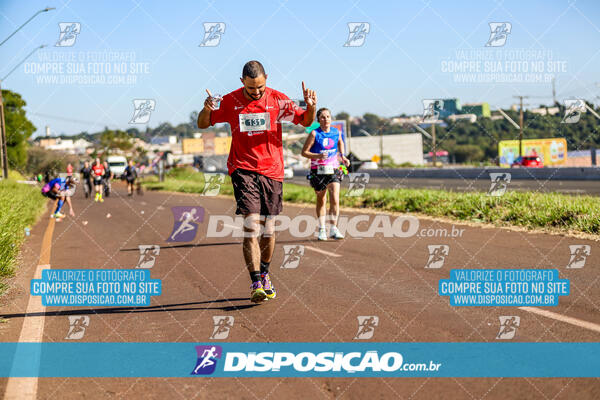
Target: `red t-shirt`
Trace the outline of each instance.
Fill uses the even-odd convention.
[[[101,177],[103,176],[105,172],[104,167],[103,165],[93,165],[92,168],[93,172],[96,177]]]
[[[211,125],[227,122],[231,126],[232,142],[228,162],[228,171],[230,175],[239,168],[257,172],[274,180],[283,181],[284,172],[282,134],[282,122],[286,121],[298,124],[302,121],[305,111],[292,102],[286,95],[273,89],[267,87],[260,100],[249,100],[244,97],[243,88],[238,89],[224,96],[220,104],[220,108],[211,112],[210,121]]]

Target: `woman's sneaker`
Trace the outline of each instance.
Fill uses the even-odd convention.
[[[276,297],[276,291],[271,281],[268,273],[264,274],[261,274],[261,282],[264,290],[268,299],[272,299]]]
[[[344,237],[336,226],[332,226],[330,232],[330,237],[337,240],[344,239]]]
[[[327,235],[326,228],[320,228],[319,231],[318,240],[322,241],[326,241],[327,239]]]
[[[254,303],[259,303],[263,301],[267,298],[267,295],[265,291],[261,282],[253,282],[251,288],[251,290],[252,288],[250,301]]]

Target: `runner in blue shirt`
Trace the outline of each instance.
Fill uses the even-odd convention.
[[[75,216],[70,197],[75,193],[76,178],[71,176],[66,178],[61,177],[53,179],[42,188],[42,195],[43,195],[53,200],[57,200],[56,210],[49,217],[59,219],[64,217],[65,215],[60,212],[66,199],[70,209],[70,215]]]
[[[303,156],[311,160],[310,184],[315,190],[317,197],[316,213],[319,220],[319,240],[327,240],[326,221],[326,208],[325,204],[327,192],[329,191],[329,218],[331,226],[329,237],[336,239],[345,238],[337,228],[337,222],[339,215],[339,203],[340,183],[343,175],[339,168],[341,162],[348,167],[349,161],[344,155],[344,144],[341,133],[335,128],[331,126],[331,114],[329,109],[322,108],[317,111],[317,117],[320,127],[312,131],[305,142],[302,152]]]

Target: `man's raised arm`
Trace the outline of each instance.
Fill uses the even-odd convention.
[[[197,125],[199,129],[205,129],[211,126],[210,119],[211,112],[215,110],[214,105],[212,99],[212,95],[208,89],[206,89],[208,96],[205,101],[204,107],[198,115]]]
[[[305,127],[309,127],[313,122],[315,118],[316,110],[317,99],[316,92],[312,90],[306,88],[303,80],[302,83],[302,87],[304,99],[307,105],[307,108],[302,120],[301,125]]]

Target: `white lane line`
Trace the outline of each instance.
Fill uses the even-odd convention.
[[[44,314],[45,308],[42,304],[41,300],[41,296],[31,296],[27,306],[22,328],[18,342],[21,343],[28,342],[39,343],[42,341],[45,319]],[[5,400],[32,399],[37,399],[38,377],[9,377],[4,398]],[[22,364],[22,357],[29,357],[22,352],[17,344],[12,370],[15,370],[17,364]],[[49,265],[38,265],[34,277],[36,279],[41,279],[41,273],[42,269],[49,268]],[[41,355],[38,350],[35,355],[34,359],[29,359],[30,363],[39,365]],[[31,315],[35,313],[40,313],[43,315],[35,316]]]
[[[19,339],[19,343],[27,342],[42,343],[44,329],[45,317],[44,313],[46,309],[42,304],[41,296],[31,296],[30,294]],[[37,398],[38,382],[38,376],[34,377],[9,377],[4,395],[4,400],[33,400]],[[49,223],[45,231],[42,241],[42,247],[40,253],[40,258],[33,278],[37,279],[41,279],[43,269],[50,269],[51,242],[55,224],[55,220],[53,218]],[[22,359],[27,358],[29,363],[35,365],[39,368],[41,357],[41,347],[31,357],[31,351],[24,354],[24,350],[21,346],[17,345],[12,370],[15,370],[18,364],[22,364]],[[34,312],[35,313],[41,314],[33,317]]]
[[[553,312],[546,310],[540,309],[536,307],[519,307],[519,309],[539,315],[577,326],[583,328],[588,329],[600,333],[600,325],[590,322],[571,317],[566,316]]]
[[[310,246],[306,246],[305,244],[305,249],[309,250],[326,255],[333,257],[341,257],[343,256],[332,252],[330,252],[317,248]]]
[[[333,257],[341,257],[343,256],[332,252],[331,252],[323,250],[310,246],[304,245],[305,249],[309,250],[326,255]],[[241,230],[242,228],[240,227],[228,224],[222,224],[226,227],[233,228],[231,229]]]

